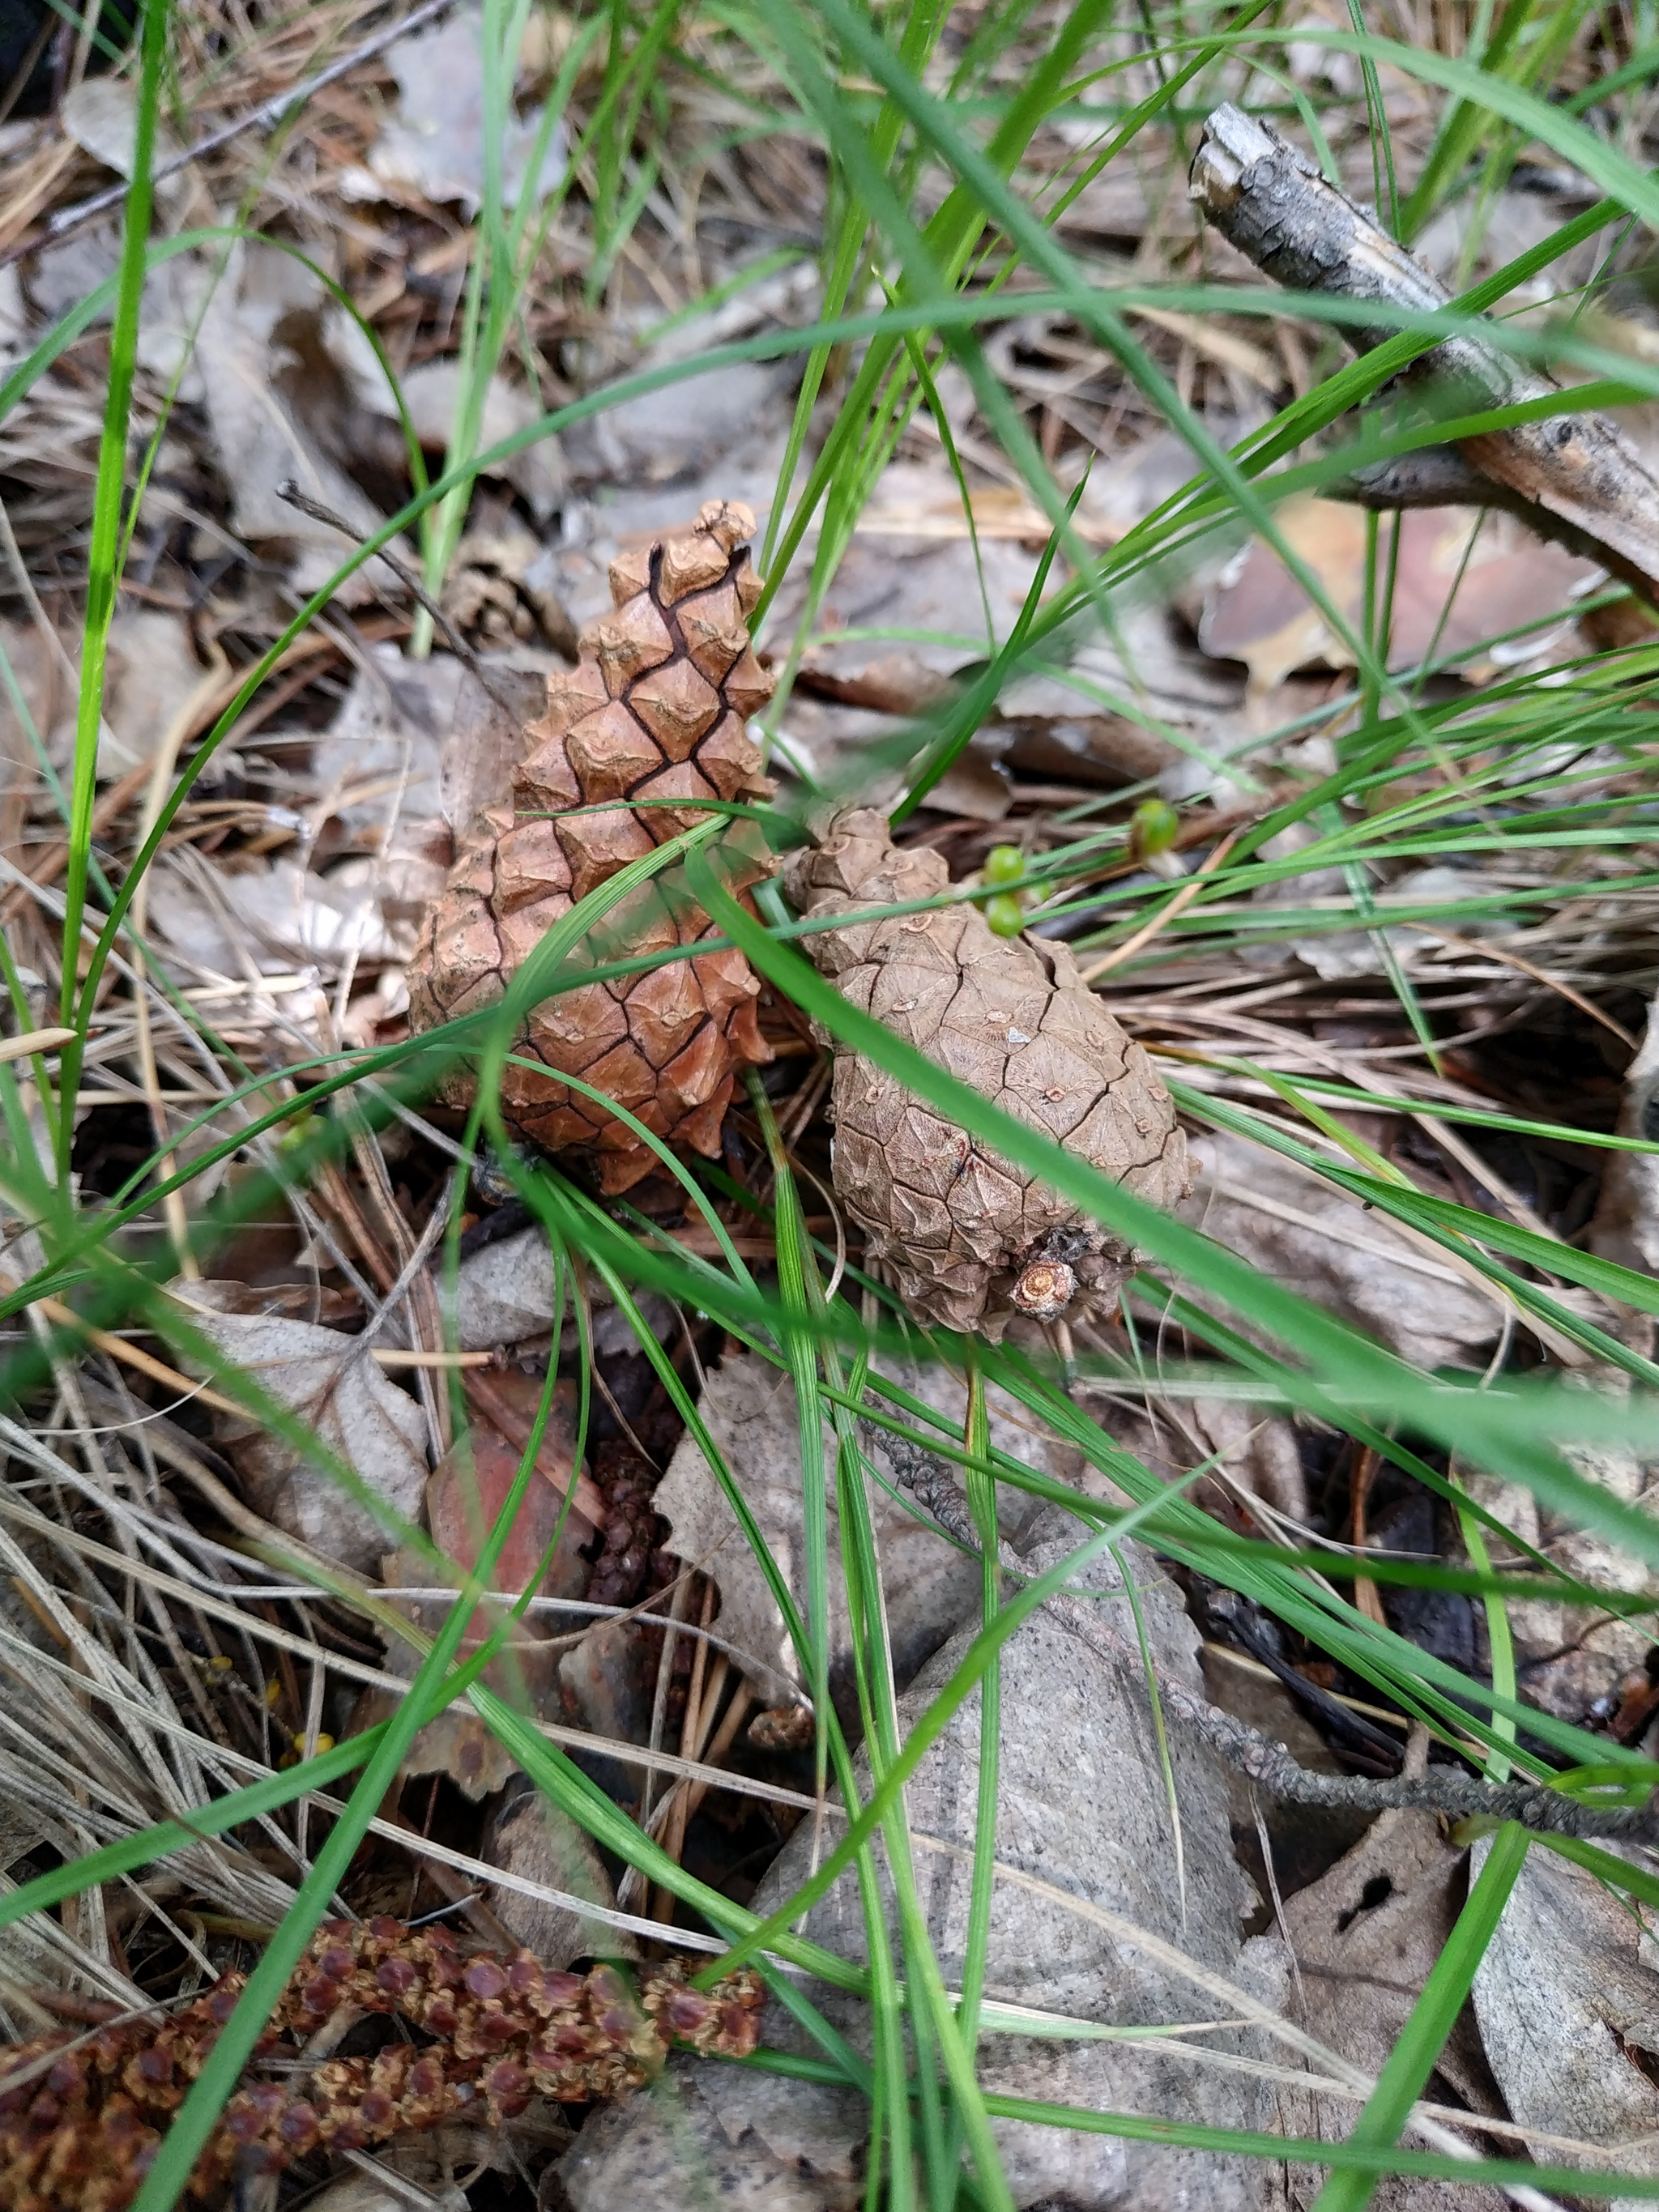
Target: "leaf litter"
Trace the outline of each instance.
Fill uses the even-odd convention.
[[[811,1613],[817,1535],[791,1381],[686,1294],[642,1294],[641,1340],[615,1285],[556,1261],[512,1164],[478,1158],[462,1198],[453,1293],[437,1241],[466,1130],[455,1113],[400,1102],[297,1166],[289,1137],[252,1127],[343,1049],[399,1044],[422,918],[459,848],[507,797],[525,730],[608,606],[610,567],[692,524],[711,499],[781,528],[834,411],[820,408],[793,483],[781,486],[799,358],[743,362],[665,384],[526,446],[471,491],[442,574],[417,524],[331,591],[261,681],[172,822],[115,983],[99,1003],[70,1166],[83,1204],[243,1135],[198,1194],[227,1205],[173,1286],[207,1368],[161,1333],[58,1333],[51,1364],[8,1414],[0,1520],[0,1856],[9,1885],[342,1741],[396,1710],[536,1421],[549,1359],[592,1371],[580,1416],[567,1382],[492,1588],[526,1604],[485,1678],[698,1881],[763,1916],[784,1906],[842,1832],[813,1768],[812,1682],[684,1409],[694,1403],[796,1606]],[[1325,587],[1337,629],[1260,535],[1214,532],[1115,592],[1103,624],[1080,602],[979,716],[980,727],[902,834],[983,889],[994,846],[1023,855],[1024,919],[1107,986],[1124,1026],[1180,1097],[1200,1176],[1187,1215],[1265,1282],[1297,1291],[1427,1373],[1492,1381],[1551,1365],[1604,1389],[1612,1370],[1494,1284],[1478,1223],[1522,1226],[1564,1248],[1522,1270],[1637,1359],[1652,1350],[1638,1310],[1583,1288],[1570,1249],[1653,1271],[1648,1163],[1577,1138],[1649,1137],[1650,1055],[1630,1059],[1659,976],[1641,880],[1650,746],[1584,656],[1610,636],[1603,574],[1510,516],[1453,501],[1373,524],[1332,499],[1276,510],[1281,539]],[[523,431],[550,407],[819,313],[817,160],[729,33],[686,28],[647,104],[634,111],[624,225],[580,133],[605,100],[604,40],[577,61],[537,179],[526,163],[577,21],[536,9],[489,122],[482,9],[179,15],[180,113],[206,132],[365,47],[283,132],[245,131],[157,187],[164,229],[230,221],[251,234],[179,252],[144,283],[133,432],[155,438],[109,652],[92,851],[119,874],[147,815],[306,595],[415,488],[394,384],[428,470],[443,466],[468,391],[477,446]],[[981,2085],[1001,2094],[1212,2125],[1340,2138],[1413,2007],[1467,1893],[1468,1841],[1426,1812],[1386,1812],[1346,1854],[1341,1826],[1250,1800],[1200,1737],[1168,1717],[1173,1805],[1146,1680],[1126,1680],[1048,1608],[1002,1651],[994,1856]],[[893,801],[896,762],[969,694],[1020,619],[1051,526],[953,363],[939,362],[851,500],[845,545],[814,525],[767,609],[759,643],[781,682],[759,726],[785,806]],[[1016,1329],[1012,1355],[1065,1381],[1108,1453],[1188,1486],[1234,1539],[1318,1548],[1373,1624],[1502,1689],[1502,1644],[1479,1599],[1352,1577],[1352,1556],[1467,1572],[1470,1524],[1334,1420],[1259,1404],[1182,1363],[1211,1359],[1201,1285],[1144,1279],[1064,1341]],[[363,1916],[444,1913],[550,1968],[718,1948],[717,1923],[624,1863],[527,1773],[525,1746],[464,1705],[416,1738],[335,1905]],[[1589,2143],[1639,2169],[1650,1970],[1638,1911],[1580,1870],[1534,1850],[1426,2093],[1411,2142],[1510,2153]],[[17,1019],[45,1029],[58,995],[64,826],[35,741],[68,772],[109,316],[98,315],[0,421],[8,786],[0,817]],[[868,2105],[858,2094],[675,2058],[658,2094],[589,2117],[442,2131],[371,2162],[457,2207],[704,2185],[804,2208],[861,2201]],[[0,2006],[19,2041],[42,2032],[39,1992],[126,2008],[192,1995],[258,1957],[335,1816],[316,1795],[9,1929]],[[1196,1685],[1333,1774],[1392,1774],[1405,1722],[1394,1688],[1213,1580],[1127,1540],[1088,1602],[1135,1590],[1154,1681]],[[1520,1695],[1540,1715],[1651,1749],[1650,1575],[1629,1553],[1513,1484],[1444,1460],[1490,1528],[1486,1557],[1523,1573],[1537,1555],[1620,1601],[1586,1610],[1536,1595],[1504,1608]],[[988,325],[987,357],[1066,495],[1079,543],[1102,554],[1130,540],[1193,471],[1188,447],[1085,326],[1048,311]],[[0,127],[0,323],[14,360],[115,271],[119,220],[46,223],[131,169],[128,81],[65,51],[61,97]],[[901,1741],[928,1712],[978,1628],[982,1565],[958,1533],[918,1511],[871,1424],[860,1430]],[[1311,2203],[1311,2169],[994,2119],[1016,2203]],[[1173,136],[1155,124],[1060,211],[1055,232],[1097,283],[1237,280],[1242,257],[1195,220]],[[1309,386],[1311,325],[1163,307],[1130,312],[1182,402],[1225,444]],[[977,1692],[906,1788],[927,1940],[954,1989],[978,1942]],[[764,1094],[781,1121],[825,1267],[866,1258],[836,1191],[823,1084],[806,1026],[769,986]],[[1498,267],[1587,204],[1582,178],[1531,167],[1499,179],[1473,215],[1449,209],[1417,248],[1449,284]],[[1371,1148],[1418,1194],[1467,1210],[1449,1243],[1390,1218],[1228,1124],[1206,1126],[1205,1100],[1279,1115],[1319,1162]],[[783,1251],[763,1121],[740,1097],[702,1188],[774,1304]],[[1362,636],[1392,575],[1382,662],[1401,712],[1432,718],[1435,739],[1338,805],[1300,807],[1351,759],[1367,684],[1342,626]],[[481,368],[470,349],[493,131],[503,205],[534,213],[514,342]],[[1131,1494],[1079,1452],[1074,1433],[994,1386],[988,1436],[1001,1461],[1116,1509]],[[1332,158],[1352,191],[1372,191],[1361,79],[1329,45],[1289,41],[1291,76],[1332,103]],[[861,1727],[833,1437],[826,1429],[825,1680],[855,1741]],[[1605,712],[1510,765],[1500,717],[1598,683]],[[1001,1535],[1031,1572],[1064,1555],[1061,1522],[1007,1481],[997,1486]],[[1638,358],[1650,329],[1639,267],[1601,286],[1584,328]],[[653,1181],[632,1217],[683,1259],[720,1258],[705,1219]],[[964,1375],[929,1358],[874,1363],[960,1438]],[[1422,167],[1435,110],[1392,70],[1382,95],[1404,179]],[[868,1959],[869,1930],[845,1875],[801,1931],[844,1960]],[[1051,119],[1016,173],[1038,201],[1073,173],[1085,126]],[[1647,1510],[1646,1457],[1575,1444],[1571,1465],[1613,1500]],[[180,1217],[142,1203],[116,1249],[167,1276]],[[1255,868],[1194,880],[1222,838],[1291,805]],[[234,1369],[313,1434],[307,1450],[219,1387]],[[1553,791],[1625,843],[1552,847]],[[1392,2177],[1377,2201],[1497,2201],[1486,2187]],[[343,1498],[331,1452],[448,1565]],[[843,1989],[808,1985],[861,2056],[868,2009]],[[1589,245],[1518,295],[1537,325],[1550,287],[1596,275]],[[1171,843],[1137,826],[1143,800],[1180,810]],[[1431,1778],[1471,1740],[1442,1714]],[[775,2002],[767,2041],[816,2049]],[[375,2202],[368,2172],[313,2201]],[[881,1910],[894,1925],[891,1859],[874,1855]],[[991,65],[1012,86],[1030,54],[1016,42]]]

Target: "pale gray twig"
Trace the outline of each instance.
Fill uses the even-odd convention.
[[[1157,1692],[1170,1713],[1197,1732],[1223,1759],[1270,1794],[1295,1802],[1371,1812],[1395,1809],[1424,1810],[1457,1818],[1514,1820],[1540,1832],[1659,1845],[1659,1820],[1652,1801],[1638,1807],[1587,1804],[1539,1783],[1518,1782],[1498,1785],[1443,1768],[1391,1779],[1315,1772],[1302,1767],[1284,1745],[1210,1702],[1177,1680],[1159,1674]],[[965,1497],[946,1462],[908,1437],[881,1432],[878,1444],[901,1486],[909,1490],[953,1539],[978,1557],[981,1547]],[[1049,1612],[1101,1658],[1139,1680],[1146,1679],[1146,1660],[1139,1646],[1076,1597],[1058,1594],[1047,1601]],[[1010,1576],[1028,1583],[1030,1572],[1006,1542],[999,1545],[999,1563]]]

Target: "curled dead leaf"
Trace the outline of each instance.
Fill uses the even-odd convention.
[[[427,1478],[425,1419],[416,1401],[379,1369],[362,1340],[301,1320],[244,1311],[245,1285],[208,1280],[175,1291],[187,1326],[213,1344],[219,1358],[210,1367],[184,1352],[185,1363],[216,1384],[239,1370],[313,1430],[319,1442],[398,1515],[412,1521],[419,1515]],[[218,1440],[235,1466],[248,1502],[264,1517],[321,1553],[358,1572],[373,1572],[387,1545],[385,1533],[368,1512],[349,1496],[319,1462],[256,1419],[216,1413]]]

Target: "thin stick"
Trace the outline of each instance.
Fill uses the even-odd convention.
[[[1124,963],[1164,929],[1195,899],[1206,878],[1213,874],[1222,865],[1242,831],[1235,829],[1221,840],[1192,877],[1188,878],[1165,906],[1128,939],[1081,971],[1085,982],[1092,984],[1099,976]]]
[[[184,150],[152,167],[152,185],[222,149],[248,131],[277,123],[290,107],[297,106],[361,64],[435,19],[450,3],[450,0],[426,0],[409,15],[392,23],[323,70],[267,99]],[[131,185],[125,180],[57,213],[46,225],[46,237],[53,242],[124,201]],[[0,266],[33,249],[27,242],[0,258]]]
[[[488,696],[511,714],[514,712],[510,700],[497,687],[489,671],[472,646],[467,641],[416,574],[388,545],[380,549],[375,557],[390,568],[441,631],[451,649],[475,677]],[[307,516],[332,528],[353,544],[362,543],[357,534],[343,519],[304,494],[290,478],[276,486],[277,497]]]
[[[1456,414],[1480,413],[1560,395],[1562,414],[1461,439],[1434,468],[1412,470],[1393,462],[1359,474],[1358,495],[1369,506],[1425,504],[1424,477],[1435,478],[1428,497],[1438,504],[1456,483],[1460,499],[1507,506],[1537,532],[1597,561],[1650,602],[1659,604],[1659,477],[1609,417],[1573,411],[1559,386],[1523,367],[1496,342],[1472,331],[1435,343],[1403,370],[1405,380],[1449,392]],[[1431,272],[1268,125],[1228,103],[1208,117],[1191,173],[1189,195],[1212,224],[1256,266],[1285,287],[1419,315],[1449,308],[1452,296]],[[1363,354],[1399,334],[1386,312],[1370,326],[1343,327],[1347,343]],[[1380,489],[1392,479],[1394,497]]]
[[[1407,1809],[1432,1811],[1449,1817],[1515,1820],[1539,1832],[1581,1838],[1613,1838],[1651,1846],[1659,1840],[1659,1816],[1653,1799],[1639,1807],[1586,1804],[1538,1782],[1497,1784],[1443,1770],[1392,1780],[1312,1772],[1301,1767],[1285,1746],[1209,1702],[1178,1680],[1159,1674],[1158,1692],[1176,1717],[1194,1729],[1221,1759],[1270,1793],[1292,1802],[1373,1811]],[[874,1437],[897,1479],[962,1547],[979,1556],[979,1539],[963,1493],[945,1461],[908,1437],[880,1431]],[[1078,1599],[1058,1594],[1047,1601],[1053,1616],[1094,1652],[1138,1684],[1145,1681],[1145,1662],[1139,1648]],[[1018,1554],[1005,1542],[998,1547],[1004,1570],[1024,1583],[1030,1578]]]

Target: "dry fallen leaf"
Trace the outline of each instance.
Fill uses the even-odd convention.
[[[617,1902],[611,1881],[593,1839],[553,1802],[534,1791],[507,1808],[495,1825],[488,1855],[504,1875],[614,1910]],[[631,1933],[532,1896],[504,1882],[487,1888],[484,1901],[511,1933],[547,1966],[565,1970],[575,1959],[593,1957],[638,1959],[641,1955],[638,1938]]]
[[[239,538],[263,545],[274,541],[296,549],[291,586],[303,595],[331,577],[349,549],[342,532],[309,518],[278,496],[278,486],[292,479],[307,495],[338,516],[352,539],[368,538],[384,519],[329,447],[340,443],[338,415],[349,388],[343,370],[327,355],[322,335],[323,287],[309,270],[275,247],[242,240],[234,246],[202,317],[196,349],[209,421],[232,501],[230,527]],[[356,605],[379,591],[403,589],[393,572],[373,560],[341,585],[336,599]]]
[[[410,2203],[422,2203],[429,2212],[467,2212],[469,2200],[459,2187],[443,2185],[436,2193],[423,2190],[419,2199],[411,2197],[410,2183],[391,2172],[383,2178],[376,2174],[356,2172],[327,2185],[320,2194],[308,2199],[309,2212],[410,2212]]]
[[[416,1401],[386,1377],[357,1339],[299,1320],[240,1310],[247,1294],[244,1285],[208,1280],[179,1285],[175,1291],[188,1325],[214,1345],[224,1363],[209,1371],[211,1382],[232,1367],[249,1370],[260,1387],[314,1430],[321,1441],[395,1511],[410,1521],[419,1516],[427,1477],[425,1417]],[[215,1413],[217,1438],[235,1465],[245,1495],[256,1511],[314,1550],[358,1573],[374,1573],[387,1546],[386,1535],[368,1513],[285,1438],[253,1419]]]
[[[187,853],[166,857],[151,873],[149,916],[155,933],[198,974],[240,978],[249,968],[272,973],[307,967],[331,976],[349,962],[360,970],[406,960],[413,950],[419,915],[445,879],[443,864],[395,850],[380,858],[348,861],[323,877],[283,858],[237,870],[208,870]]]
[[[1525,2127],[1608,2146],[1611,2164],[1634,2173],[1659,2174],[1659,1974],[1642,1910],[1586,1871],[1536,1845],[1528,1854],[1474,1979],[1474,2001],[1487,2060],[1515,2120]],[[1476,1866],[1490,1845],[1475,1846]]]
[[[1394,1811],[1382,1814],[1355,1846],[1320,1880],[1286,1899],[1281,1930],[1293,1954],[1304,2007],[1298,2017],[1320,2041],[1374,2075],[1386,2062],[1456,1918],[1465,1893],[1465,1853],[1449,1844],[1432,1815]],[[1372,2202],[1374,2212],[1501,2212],[1505,2199],[1495,2189],[1407,2177],[1383,2179]],[[1354,2104],[1285,2087],[1278,2093],[1276,2126],[1285,2135],[1328,2139],[1348,2133],[1355,2113]],[[1325,2174],[1312,2168],[1274,2168],[1277,2192],[1268,2197],[1269,2212],[1306,2212],[1324,2185]],[[1432,2102],[1466,2101],[1470,2084],[1459,2063],[1455,2039],[1441,2061],[1447,2080],[1431,2082],[1424,2094]]]
[[[1292,1162],[1225,1132],[1206,1132],[1191,1143],[1195,1189],[1184,1211],[1206,1233],[1273,1279],[1361,1328],[1419,1366],[1466,1365],[1492,1346],[1502,1323],[1499,1306],[1438,1255],[1413,1243],[1395,1225]]]
[[[1231,1851],[1226,1778],[1212,1752],[1178,1729],[1171,1742],[1185,1863],[1182,1887],[1146,1697],[1048,1613],[1038,1613],[1002,1651],[999,1862],[1125,1917],[1273,2003],[1279,1997],[1280,1946],[1240,1943],[1240,1921],[1254,1898]],[[868,2106],[857,2095],[724,2067],[672,2065],[672,2100],[653,2098],[590,2121],[558,2170],[574,2212],[608,2212],[634,2189],[655,2187],[649,2202],[711,2202],[836,2212],[861,2201]],[[1154,1957],[1032,1891],[1003,1881],[991,1917],[985,1995],[1099,2023],[1152,2023],[1216,2018],[1218,2002]],[[1016,2205],[1064,2205],[1069,2212],[1244,2212],[1260,2203],[1267,2171],[1261,2164],[999,2120],[992,2123]],[[1260,2082],[1159,2045],[988,2037],[981,2047],[980,2081],[991,2092],[1222,2126],[1261,2127],[1270,2108]],[[976,1697],[961,1707],[906,1788],[912,1832],[951,1847],[915,1850],[920,1896],[946,1985],[956,1986],[966,1937],[976,1811],[980,1711]],[[1123,1548],[1139,1592],[1153,1667],[1196,1686],[1195,1634],[1170,1583],[1133,1541]],[[803,1934],[842,1955],[861,1956],[866,1936],[856,1882],[845,1878],[806,1916]],[[976,1598],[963,1625],[924,1668],[900,1704],[901,1734],[915,1724],[980,1630]],[[775,1911],[805,1877],[823,1847],[809,1819],[761,1883],[752,1910]],[[816,1988],[810,1992],[842,2031],[867,2049],[867,2014],[860,2002]],[[1114,1620],[1127,1616],[1115,1569],[1104,1559],[1084,1577]],[[1035,1546],[1023,1556],[1033,1573],[1054,1565],[1073,1547],[1068,1535]],[[793,2023],[774,2008],[763,2033],[774,2047],[799,2048]],[[1194,2040],[1233,2053],[1255,2039],[1225,2033]]]
[[[945,471],[896,465],[884,472],[874,498],[883,526],[860,528],[814,617],[813,637],[800,662],[802,684],[843,703],[897,714],[915,714],[944,694],[958,671],[985,658],[1013,629],[1036,569],[1039,552],[1018,541],[993,537],[975,548],[965,536],[942,537],[927,526],[939,511],[941,491],[955,492]],[[767,620],[763,641],[775,653],[796,631],[811,585],[810,564],[798,564],[784,577]],[[859,630],[906,634],[838,639],[832,633]],[[988,643],[986,600],[992,632]]]
[[[1507,515],[1450,507],[1411,510],[1401,515],[1388,657],[1390,668],[1413,667],[1432,650],[1437,659],[1462,653],[1528,624],[1557,623],[1491,652],[1463,672],[1477,677],[1559,649],[1576,593],[1599,573],[1591,563],[1534,538]],[[1353,665],[1352,649],[1334,635],[1275,551],[1253,538],[1207,595],[1199,628],[1200,642],[1212,656],[1245,662],[1254,692],[1266,693],[1293,671],[1316,662],[1336,668]],[[1363,509],[1309,495],[1286,500],[1274,519],[1285,542],[1321,581],[1336,612],[1358,633],[1363,631],[1368,522]],[[1379,569],[1389,561],[1389,523],[1380,528]]]
[[[318,823],[330,825],[349,850],[375,851],[393,825],[404,830],[442,815],[439,776],[441,758],[468,676],[464,664],[451,653],[435,653],[423,661],[410,660],[392,643],[370,645],[332,721],[314,744],[311,775],[319,797]]]
[[[108,644],[110,668],[106,731],[98,750],[98,775],[103,781],[115,780],[142,763],[149,761],[191,702],[212,681],[195,654],[187,623],[176,614],[141,608],[121,611],[112,623]]]
[[[477,5],[453,9],[441,24],[399,40],[384,57],[398,83],[400,99],[368,156],[368,174],[350,171],[344,187],[354,198],[376,197],[376,184],[393,187],[393,198],[407,189],[438,203],[459,202],[469,218],[483,203],[484,182],[483,9]],[[510,112],[499,142],[503,204],[512,210],[528,188],[538,199],[552,190],[565,169],[564,131],[556,124],[544,159],[533,176],[531,169],[541,120],[539,112]]]
[[[1599,1200],[1589,1234],[1589,1248],[1601,1256],[1646,1273],[1659,1273],[1659,1155],[1620,1152],[1608,1154]],[[1659,1134],[1659,1000],[1650,1006],[1642,1046],[1626,1070],[1617,1133],[1652,1142]]]
[[[1522,1694],[1530,1703],[1575,1723],[1586,1721],[1595,1701],[1609,1694],[1628,1673],[1643,1668],[1653,1644],[1650,1616],[1628,1619],[1546,1600],[1512,1600],[1505,1608],[1516,1648]],[[1541,1553],[1563,1571],[1604,1589],[1659,1597],[1659,1577],[1630,1549],[1545,1510],[1530,1490],[1472,1473],[1468,1478],[1473,1494],[1525,1544]],[[1564,1444],[1563,1450],[1580,1476],[1651,1515],[1659,1514],[1659,1468],[1625,1447]],[[1493,1563],[1510,1563],[1501,1539],[1492,1540]],[[1528,1561],[1517,1553],[1511,1564],[1523,1571]]]
[[[801,1605],[806,1595],[799,1424],[793,1387],[787,1377],[752,1354],[726,1359],[708,1375],[700,1404],[702,1418],[754,1513],[782,1575]],[[652,1502],[670,1525],[667,1549],[705,1568],[720,1587],[720,1632],[752,1662],[746,1671],[763,1704],[778,1703],[781,1680],[799,1682],[798,1661],[771,1592],[705,1459],[689,1433],[680,1443]],[[979,1586],[979,1565],[884,1492],[870,1486],[870,1505],[881,1556],[896,1678],[904,1683],[943,1641]],[[1018,1423],[994,1392],[990,1395],[994,1446],[1065,1480],[1076,1463],[1062,1447]],[[849,1647],[834,1493],[834,1443],[826,1432],[824,1455],[829,1491],[831,1678],[840,1684]],[[962,1386],[939,1369],[895,1376],[960,1430],[965,1401]],[[1021,1495],[1004,1490],[1000,1504],[1014,1531],[1026,1509]],[[876,1443],[864,1439],[884,1480],[891,1475]]]

